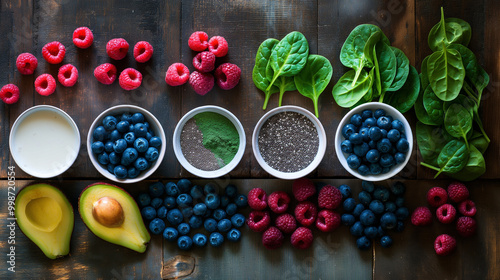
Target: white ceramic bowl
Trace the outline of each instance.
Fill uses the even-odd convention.
[[[29,108],[25,111],[17,118],[12,127],[9,138],[9,148],[13,158],[19,167],[25,172],[32,176],[40,178],[49,178],[57,176],[69,169],[76,159],[78,155],[80,147],[80,135],[77,125],[67,113],[57,107],[46,105],[40,105]]]
[[[360,179],[368,181],[380,181],[388,179],[400,172],[406,165],[411,155],[413,148],[413,139],[411,127],[405,117],[396,109],[388,104],[376,102],[369,102],[361,105],[349,111],[342,119],[337,129],[335,137],[335,149],[337,157],[345,169],[350,173]],[[341,149],[341,144],[344,139],[342,135],[342,128],[350,122],[350,118],[355,114],[360,113],[365,109],[369,109],[373,111],[380,109],[384,109],[387,115],[399,120],[404,124],[405,134],[409,143],[409,149],[406,155],[406,159],[404,163],[392,167],[388,173],[376,175],[360,175],[357,170],[351,169],[348,165],[346,159],[347,154],[343,153]]]
[[[119,105],[110,108],[102,112],[93,122],[89,130],[87,138],[87,150],[91,161],[95,168],[105,177],[113,181],[121,183],[133,183],[141,181],[145,179],[155,172],[160,165],[164,157],[166,149],[166,139],[164,131],[160,123],[155,116],[148,111],[140,107],[133,105]],[[119,179],[113,174],[112,174],[98,162],[97,157],[92,153],[91,146],[93,142],[93,132],[95,128],[102,124],[102,120],[109,115],[120,115],[127,112],[132,113],[142,113],[144,116],[146,121],[150,123],[150,128],[156,136],[160,138],[162,142],[158,159],[155,162],[150,168],[140,173],[138,177],[132,179],[128,178],[124,179]]]
[[[252,146],[254,155],[261,167],[267,172],[273,176],[282,179],[292,180],[303,177],[307,175],[317,168],[324,156],[327,143],[325,130],[317,117],[311,112],[301,107],[295,106],[282,106],[271,110],[264,115],[257,123],[253,132],[252,139]],[[261,128],[270,117],[283,112],[295,112],[306,116],[314,125],[318,133],[319,143],[317,154],[311,163],[304,169],[294,172],[283,172],[275,169],[265,162],[260,152],[258,142],[258,138]]]
[[[234,169],[239,163],[243,156],[246,144],[246,138],[243,126],[233,113],[223,108],[211,105],[206,105],[194,109],[185,114],[178,123],[174,131],[173,138],[173,148],[177,159],[184,169],[196,176],[203,178],[217,178],[225,175]],[[183,154],[180,142],[181,135],[183,128],[187,121],[196,115],[204,112],[212,112],[217,113],[225,117],[233,123],[239,135],[239,147],[232,161],[221,168],[216,170],[210,171],[203,170],[195,167],[187,161]]]

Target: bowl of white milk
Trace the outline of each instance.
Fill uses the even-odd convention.
[[[31,176],[41,178],[49,178],[57,176],[69,169],[76,159],[78,155],[80,147],[80,134],[77,125],[67,113],[57,107],[46,105],[39,105],[30,108],[25,111],[17,118],[12,127],[9,139],[9,146],[12,156],[18,167]]]

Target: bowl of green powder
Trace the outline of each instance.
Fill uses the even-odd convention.
[[[195,108],[184,115],[176,126],[173,136],[173,146],[175,154],[182,167],[192,174],[202,178],[215,178],[223,176],[228,173],[236,167],[243,156],[245,148],[246,142],[245,132],[241,123],[232,113],[225,109],[217,106],[208,105]]]

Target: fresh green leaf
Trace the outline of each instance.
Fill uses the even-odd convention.
[[[437,159],[438,166],[440,167],[440,171],[436,174],[435,178],[442,172],[451,173],[455,173],[459,171],[467,164],[469,157],[469,151],[464,141],[458,140],[452,140],[444,146]]]
[[[386,92],[385,97],[383,101],[388,104],[392,106],[402,113],[404,113],[411,109],[414,105],[419,95],[420,89],[420,82],[419,75],[416,69],[412,66],[410,66],[410,71],[404,85],[398,91],[392,92]]]
[[[279,76],[274,83],[273,88],[275,87],[278,89],[279,95],[279,101],[278,106],[281,106],[284,93],[288,91],[295,91],[296,89],[295,83],[294,81],[294,77],[283,76]],[[274,72],[272,68],[268,64],[267,71],[267,77],[270,81],[274,75]]]
[[[378,64],[377,70],[379,71],[380,80],[381,86],[381,95],[390,88],[393,82],[396,75],[397,65],[397,60],[395,55],[389,45],[381,41],[375,45],[376,56],[376,60]]]
[[[360,101],[363,97],[370,89],[373,83],[373,80],[369,74],[363,69],[353,87],[352,84],[355,78],[356,74],[356,70],[350,70],[340,78],[333,88],[332,90],[332,94],[337,104],[342,107],[348,108],[354,105]]]
[[[277,39],[269,38],[260,45],[256,55],[254,67],[252,73],[252,78],[254,83],[256,87],[265,92],[264,110],[267,106],[268,100],[272,94],[279,91],[279,89],[273,86],[268,92],[267,89],[269,87],[270,81],[266,75],[266,70],[272,50],[276,45],[279,41]]]
[[[489,145],[489,142],[481,133],[474,131],[473,135],[471,138],[469,145],[474,146],[483,154],[485,153]],[[475,134],[478,133],[480,137],[474,138],[474,134]]]
[[[472,129],[472,116],[469,110],[468,110],[463,106],[459,104],[455,103],[450,105],[446,111],[444,121],[444,125],[446,130],[451,136],[459,138],[462,137],[468,147],[467,137],[467,133]]]
[[[443,102],[443,108],[445,112],[447,111],[449,107],[453,104],[459,104],[465,108],[469,112],[471,116],[473,116],[474,110],[474,108],[476,105],[473,100],[472,100],[467,96],[463,94],[460,94],[458,97],[451,101],[445,102]]]
[[[483,91],[489,83],[489,76],[483,68],[479,64],[474,54],[471,50],[464,46],[459,44],[451,44],[448,48],[457,50],[461,56],[463,65],[465,68],[466,77],[470,80],[478,92],[479,97],[478,99],[480,100]]]
[[[429,58],[427,62],[428,79],[434,93],[443,101],[450,101],[457,97],[462,87],[465,76],[465,70],[463,66],[461,57],[459,52],[453,49],[447,49],[443,44],[442,50],[434,52]]]
[[[457,41],[457,43],[467,46],[470,42],[472,33],[470,24],[461,19],[457,18],[446,18],[444,23],[456,23],[460,25],[461,27],[462,36],[461,36],[460,40]]]
[[[423,123],[427,125],[431,125],[434,126],[439,124],[435,122],[434,122],[427,112],[424,106],[423,98],[424,94],[425,91],[429,90],[433,91],[430,89],[430,85],[429,84],[425,90],[421,87],[420,90],[419,94],[416,101],[415,102],[414,106],[416,115],[418,120]]]
[[[382,31],[380,30],[371,34],[369,38],[366,42],[363,51],[365,58],[372,64],[370,65],[374,65],[374,55],[373,48],[374,50],[376,44],[380,41],[383,35]]]
[[[424,161],[425,162],[432,165],[437,166],[437,158],[445,145],[452,139],[447,132],[440,127],[426,125],[421,122],[417,122],[416,129],[416,136],[418,147]]]
[[[476,179],[485,173],[486,169],[485,161],[483,156],[481,152],[473,145],[471,145],[470,150],[470,156],[468,161],[464,168],[459,171],[461,172],[453,173],[447,173],[447,175],[455,179],[462,181],[472,181]]]
[[[423,99],[423,103],[424,107],[432,121],[437,124],[439,125],[443,124],[444,118],[444,116],[443,101],[438,98],[434,92],[433,92],[431,87],[429,86],[424,92]]]
[[[427,67],[427,63],[430,56],[430,55],[426,57],[425,57],[421,65],[421,73],[420,77],[421,87],[422,90],[425,90],[429,84],[428,74]]]
[[[441,7],[441,20],[433,27],[429,33],[428,40],[429,46],[431,50],[435,51],[440,50],[443,44],[447,46],[454,43],[462,44],[467,45],[470,40],[471,32],[470,25],[462,20],[454,18],[445,19],[443,10]]]
[[[410,70],[410,64],[409,60],[405,54],[404,53],[404,52],[397,48],[390,46],[391,50],[394,52],[396,59],[397,63],[396,74],[394,79],[391,85],[387,90],[388,91],[398,91],[405,83],[408,77]]]

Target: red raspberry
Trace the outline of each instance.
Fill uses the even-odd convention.
[[[208,73],[201,73],[197,71],[193,71],[189,77],[189,83],[193,89],[197,94],[202,95],[202,96],[206,94],[213,88],[214,84],[214,78],[212,74]]]
[[[334,230],[339,226],[341,222],[341,218],[340,214],[332,210],[326,209],[319,211],[316,221],[316,227],[320,230],[324,232],[330,232]]]
[[[287,193],[286,193],[282,191],[276,191],[278,192],[273,192],[268,198],[267,203],[272,211],[279,214],[282,213],[286,212],[287,209],[290,202],[290,198]]]
[[[119,83],[121,87],[125,90],[132,90],[136,89],[141,85],[142,81],[142,75],[140,72],[133,68],[125,68],[121,73],[119,77]]]
[[[298,204],[295,209],[294,214],[295,212],[295,217],[299,223],[306,227],[311,225],[315,222],[317,215],[317,208],[312,202],[306,201]]]
[[[58,79],[61,84],[66,87],[71,87],[77,82],[78,78],[78,71],[76,67],[70,64],[66,64],[66,65],[61,66],[58,73]]]
[[[30,53],[22,53],[17,57],[16,64],[18,71],[23,75],[29,75],[33,74],[38,65],[38,62],[36,57]]]
[[[166,73],[165,81],[168,85],[173,86],[177,86],[185,84],[188,81],[189,77],[189,70],[184,64],[180,63],[175,63],[170,66],[169,67]]]
[[[3,86],[0,91],[0,98],[4,103],[8,104],[12,104],[16,103],[19,99],[20,93],[19,89],[16,85],[12,84],[8,84],[4,86]]]
[[[448,195],[451,201],[457,203],[467,199],[469,196],[469,192],[466,186],[463,184],[459,182],[452,182],[448,187]]]
[[[95,68],[94,73],[94,75],[98,81],[102,83],[102,84],[109,85],[113,83],[117,76],[117,69],[114,65],[109,63],[104,63],[106,64],[102,64]]]
[[[109,57],[115,60],[120,60],[124,58],[127,54],[129,48],[129,44],[128,43],[125,39],[121,38],[116,38],[109,41],[106,46],[106,50]]]
[[[291,234],[297,227],[296,219],[290,214],[286,213],[281,215],[276,218],[275,223],[276,227],[286,234]]]
[[[292,191],[295,198],[299,201],[304,201],[315,194],[316,190],[313,182],[310,180],[306,178],[302,178],[298,179],[293,182]]]
[[[283,243],[284,238],[283,234],[278,228],[274,227],[270,227],[263,233],[262,238],[262,242],[264,246],[268,249],[276,249],[281,247]]]
[[[335,187],[330,185],[325,185],[327,186],[322,187],[318,195],[318,207],[333,210],[337,208],[342,202],[342,195],[340,191]]]
[[[456,214],[456,210],[453,205],[449,204],[444,204],[437,209],[436,214],[437,217],[440,222],[444,224],[448,224],[454,221]]]
[[[308,228],[304,227],[300,227],[295,230],[295,231],[291,236],[291,242],[294,247],[300,249],[305,249],[309,248],[312,244],[313,240],[313,236],[312,231]]]
[[[41,74],[43,75],[38,76],[34,84],[35,85],[35,89],[40,95],[47,96],[51,95],[55,91],[56,87],[56,82],[52,75],[48,74]]]
[[[228,51],[228,44],[226,40],[223,37],[219,36],[215,36],[209,39],[208,45],[209,51],[213,53],[216,57],[222,57],[226,55]]]
[[[269,226],[271,222],[271,220],[270,215],[268,211],[252,211],[249,215],[248,219],[247,220],[247,224],[252,231],[257,232],[262,232],[266,230]]]
[[[475,234],[477,227],[476,221],[473,218],[469,217],[460,217],[457,221],[456,228],[459,234],[464,237],[469,237]]]
[[[208,51],[204,51],[200,53],[199,53],[194,57],[192,62],[195,69],[201,72],[205,73],[214,70],[215,66],[215,55],[212,53]]]
[[[188,41],[188,46],[194,51],[204,51],[208,46],[208,34],[202,31],[198,31],[193,33],[192,33]]]
[[[437,254],[438,255],[443,256],[447,255],[453,251],[455,249],[456,245],[456,241],[452,236],[445,234],[441,234],[443,235],[438,236],[435,241],[434,244],[434,248]]]
[[[432,222],[432,214],[428,207],[417,207],[414,211],[411,216],[411,223],[416,226],[423,226],[430,225]]]
[[[76,47],[83,49],[89,48],[92,45],[94,38],[92,31],[89,28],[85,27],[79,27],[74,31],[73,36],[73,42]]]
[[[151,44],[149,42],[145,41],[140,41],[134,46],[133,55],[137,62],[142,63],[149,61],[153,54],[153,48]]]
[[[469,200],[464,200],[459,204],[458,209],[459,211],[462,215],[471,217],[475,215],[477,210],[473,201]]]
[[[42,48],[42,54],[44,58],[48,63],[53,64],[58,64],[62,62],[65,56],[66,49],[65,48],[60,42],[56,41],[48,43]]]
[[[257,210],[264,210],[267,206],[267,195],[265,191],[263,189],[259,188],[255,188],[251,190],[250,190],[248,194],[248,204],[252,209]]]
[[[429,204],[430,205],[434,207],[438,207],[446,203],[447,201],[447,194],[446,190],[440,187],[432,187],[427,193],[427,200]]]
[[[229,63],[224,63],[217,68],[215,72],[215,76],[216,78],[217,84],[220,88],[224,90],[228,90],[234,88],[239,82],[241,75],[241,70],[237,65]]]

